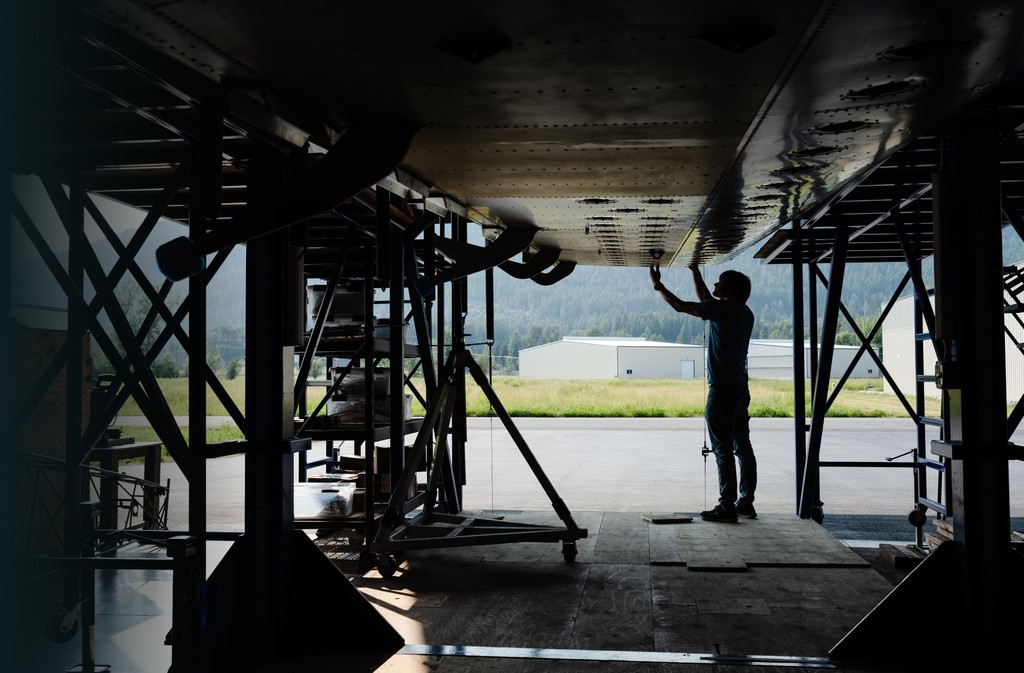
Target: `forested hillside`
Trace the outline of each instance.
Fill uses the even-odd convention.
[[[516,356],[519,350],[569,336],[624,336],[679,343],[703,343],[704,322],[672,310],[652,288],[647,269],[633,268],[579,267],[572,275],[553,286],[545,287],[528,280],[515,279],[500,271],[495,272],[495,342],[492,353],[497,356]],[[724,269],[733,268],[751,277],[753,290],[749,303],[756,316],[754,338],[789,338],[792,334],[792,272],[788,266],[766,266],[748,256],[725,266],[704,268],[705,279],[710,287]],[[868,320],[877,315],[905,272],[898,264],[849,267],[843,302],[854,316]],[[695,299],[690,273],[687,269],[664,269],[663,284],[683,299]],[[482,283],[473,283],[467,331],[482,338],[484,334],[484,309]]]
[[[570,276],[552,286],[540,286],[532,281],[515,279],[499,270],[495,270],[495,341],[491,353],[500,358],[515,358],[519,350],[570,336],[630,336],[671,342],[701,344],[704,337],[704,324],[699,320],[672,310],[653,290],[646,268],[578,267]],[[767,265],[753,258],[753,250],[723,265],[704,269],[704,277],[710,287],[722,271],[732,268],[750,276],[753,290],[749,303],[756,316],[754,338],[791,338],[793,325],[792,304],[792,270],[787,265]],[[873,324],[906,272],[906,264],[849,264],[843,288],[843,303],[865,332]],[[473,342],[483,341],[485,334],[484,296],[482,276],[471,281],[467,329]],[[663,269],[663,283],[684,300],[695,298],[688,269]],[[1024,259],[1024,247],[1012,229],[1004,229],[1004,258],[1007,262]],[[839,342],[856,344],[855,337],[841,318]],[[819,315],[825,305],[825,288],[817,283]],[[931,268],[926,260],[925,281],[930,287]],[[827,277],[829,266],[820,267]],[[911,292],[909,284],[903,294]]]
[[[699,320],[673,311],[653,290],[646,268],[578,267],[571,275],[552,286],[541,286],[530,280],[515,279],[499,269],[495,269],[495,341],[491,350],[497,370],[515,371],[519,350],[572,336],[625,336],[680,343],[703,344],[704,324]],[[243,248],[237,249],[210,282],[207,299],[208,343],[215,368],[244,355],[245,257]],[[753,250],[723,265],[704,269],[705,280],[711,285],[723,270],[730,268],[745,272],[752,280],[753,291],[749,302],[755,314],[754,338],[792,338],[792,270],[786,265],[767,265],[753,258]],[[843,303],[865,331],[874,322],[905,272],[903,264],[867,265],[849,265],[843,291]],[[484,273],[471,276],[466,328],[475,352],[486,352],[485,340]],[[688,269],[663,269],[663,283],[683,299],[695,299]],[[1008,264],[1024,259],[1024,245],[1010,228],[1004,229],[1004,259]],[[187,356],[174,339],[164,354],[182,367]],[[842,319],[839,342],[857,343]],[[819,313],[825,305],[825,289],[818,283]],[[169,303],[176,306],[185,293],[177,288]],[[141,300],[131,312],[145,313],[149,303]],[[926,262],[925,278],[930,286],[931,268]],[[107,365],[99,355],[97,364],[101,370]],[[826,264],[821,271],[827,275],[829,268]],[[128,299],[140,293],[127,292]]]

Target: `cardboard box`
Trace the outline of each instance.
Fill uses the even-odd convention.
[[[335,292],[330,311],[325,322],[326,327],[338,327],[350,325],[361,325],[365,323],[365,307],[364,294],[360,288],[337,287]],[[310,326],[314,325],[322,303],[327,288],[326,284],[307,286],[307,316]]]
[[[354,510],[354,494],[356,490],[356,483],[338,481],[334,483],[302,482],[294,484],[293,492],[294,516],[298,519],[327,518],[347,517],[351,515]]]
[[[350,396],[365,397],[367,372],[365,368],[355,367],[347,370],[343,367],[334,367],[331,374],[333,383],[340,382],[333,396],[334,399],[344,399]],[[374,397],[379,398],[386,397],[390,392],[390,368],[377,368],[373,370],[373,381],[372,385]]]
[[[350,395],[343,399],[328,399],[327,410],[328,416],[334,416],[339,418],[341,423],[350,424],[364,423],[366,410],[366,397]],[[391,401],[389,397],[375,399],[374,406],[374,423],[387,423],[391,417]],[[406,394],[403,401],[403,420],[407,420],[411,417],[412,401],[412,394]]]

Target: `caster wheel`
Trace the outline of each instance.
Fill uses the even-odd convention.
[[[572,563],[576,559],[577,553],[577,544],[572,540],[571,542],[563,542],[562,549],[563,556],[566,563]]]
[[[46,636],[52,641],[58,643],[64,643],[69,641],[74,637],[77,632],[78,626],[77,619],[62,611],[59,611],[48,616],[45,621],[44,628]]]
[[[925,524],[927,519],[925,511],[922,507],[918,506],[908,514],[908,519],[909,523],[916,528],[920,528]]]
[[[360,553],[357,567],[359,574],[364,574],[374,568],[375,564],[375,556],[369,552],[364,551]]]
[[[384,577],[392,577],[397,570],[399,565],[397,561],[393,556],[386,554],[380,554],[378,558],[377,571]]]

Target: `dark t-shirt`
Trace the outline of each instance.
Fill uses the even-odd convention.
[[[698,303],[700,317],[710,323],[708,350],[708,384],[747,385],[747,353],[755,316],[746,304],[738,301],[722,300],[713,300]]]

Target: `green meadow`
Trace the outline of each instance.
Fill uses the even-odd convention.
[[[703,380],[538,380],[510,376],[494,378],[490,385],[505,408],[512,417],[631,417],[644,418],[699,417],[703,415],[706,386]],[[881,381],[856,380],[847,382],[829,407],[827,415],[831,417],[906,417],[907,413],[897,396],[883,392]],[[793,381],[774,379],[753,379],[751,383],[751,417],[792,417],[794,413]],[[181,416],[188,415],[187,378],[158,380],[173,414]],[[495,415],[484,393],[471,378],[467,378],[467,416],[486,417]],[[244,413],[244,376],[222,382],[228,393]],[[208,442],[227,441],[240,438],[241,434],[232,426],[207,431]],[[228,412],[208,387],[207,396],[207,416],[227,416]],[[927,398],[925,415],[935,417],[940,415],[939,400]],[[132,427],[129,433],[140,440],[155,439],[156,435],[149,436],[150,429]],[[142,415],[132,400],[121,409],[120,417]],[[413,399],[412,416],[422,416],[425,410]],[[809,382],[805,389],[806,409],[810,410],[811,389]],[[833,381],[830,387],[830,398],[837,382]]]

